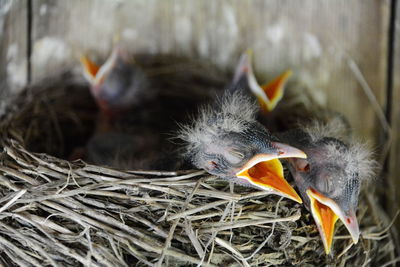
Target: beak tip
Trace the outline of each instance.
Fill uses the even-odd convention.
[[[331,253],[332,245],[332,243],[327,240],[323,240],[325,254],[328,255]]]
[[[358,232],[356,235],[352,235],[352,238],[353,244],[357,244],[358,243],[360,234]]]
[[[359,240],[360,236],[360,231],[358,223],[357,218],[354,211],[352,211],[350,216],[341,219],[343,223],[347,229],[350,234],[352,240],[354,244],[357,244]]]
[[[290,198],[300,204],[303,204],[303,200],[302,199],[294,189],[293,188],[294,193],[293,191],[293,195],[287,196]]]

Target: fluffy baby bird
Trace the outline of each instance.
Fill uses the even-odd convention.
[[[107,60],[102,66],[98,66],[91,61],[86,57],[81,57],[81,62],[84,68],[84,73],[91,86],[91,92],[103,114],[112,119],[122,114],[132,108],[140,105],[150,99],[154,96],[154,92],[149,85],[149,80],[144,72],[134,61],[122,47],[116,46]]]
[[[306,206],[311,212],[322,238],[326,254],[330,254],[334,232],[335,222],[340,219],[350,233],[354,243],[358,242],[360,233],[356,213],[361,183],[374,176],[374,170],[377,164],[371,157],[371,153],[366,146],[353,140],[347,143],[345,133],[347,132],[343,119],[335,117],[327,123],[314,122],[289,131],[280,136],[284,141],[303,150],[307,155],[307,159],[288,159],[290,171],[300,192]]]
[[[280,158],[307,158],[301,150],[275,141],[274,137],[260,124],[255,119],[258,109],[256,104],[248,97],[242,94],[240,90],[234,90],[234,94],[228,90],[223,97],[212,106],[202,109],[199,116],[192,125],[182,127],[180,138],[187,142],[186,155],[196,167],[201,168],[212,174],[241,184],[254,186],[274,193],[301,203],[301,198],[285,179]]]

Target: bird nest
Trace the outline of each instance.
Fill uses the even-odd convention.
[[[7,266],[154,266],[268,266],[285,265],[378,266],[395,260],[396,255],[390,220],[384,212],[374,194],[361,192],[358,214],[361,232],[360,241],[354,246],[345,228],[339,222],[331,255],[326,255],[317,229],[308,211],[293,201],[253,188],[238,186],[198,170],[155,171],[151,170],[121,170],[88,164],[81,160],[71,161],[65,160],[75,147],[84,145],[93,130],[96,108],[86,87],[67,76],[56,79],[52,79],[27,90],[11,104],[9,112],[3,116],[0,127],[0,206],[0,261]],[[171,66],[171,60],[156,58],[145,62],[164,89],[164,93],[175,99],[179,94],[178,88],[187,90],[183,94],[189,104],[193,107],[187,96],[188,84],[192,92],[201,92],[203,101],[208,100],[204,95],[210,87],[221,88],[226,81],[224,74],[207,66],[186,62],[181,62]],[[200,93],[191,95],[192,100],[199,99]]]

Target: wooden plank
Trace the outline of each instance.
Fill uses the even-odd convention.
[[[394,57],[393,82],[393,93],[391,101],[391,114],[392,136],[392,145],[389,164],[388,187],[391,193],[387,196],[388,200],[388,206],[393,216],[400,208],[400,181],[399,177],[400,169],[400,98],[400,2],[397,0],[396,14],[397,14],[394,25],[395,25],[395,42],[393,59]],[[399,231],[400,231],[400,218],[397,218],[396,224]]]
[[[37,80],[48,74],[50,70],[54,72],[73,67],[77,67],[77,72],[80,71],[78,56],[88,52],[93,56],[103,58],[108,55],[112,47],[114,39],[119,39],[121,43],[126,44],[132,51],[154,53],[171,51],[172,47],[169,26],[169,10],[172,2],[152,0],[140,1],[105,1],[99,0],[81,1],[77,0],[65,1],[39,0],[41,1],[33,1],[33,28],[32,37],[34,41],[32,60],[33,67],[32,78]]]
[[[4,0],[0,2],[0,59],[0,114],[5,102],[9,97],[21,91],[21,90],[27,83],[27,18],[27,1],[21,0]]]
[[[90,52],[96,56],[103,58],[109,53],[114,36],[119,36],[120,40],[134,52],[169,53],[185,55],[209,60],[222,67],[231,70],[242,52],[247,48],[253,48],[255,56],[255,69],[265,78],[271,77],[288,68],[293,69],[298,79],[302,80],[315,89],[320,100],[331,108],[342,112],[347,116],[359,135],[370,137],[378,137],[376,116],[366,96],[349,67],[349,60],[358,66],[377,99],[379,104],[383,104],[385,97],[386,50],[387,38],[388,1],[358,0],[318,1],[320,0],[254,1],[229,0],[213,1],[158,0],[140,1],[103,1],[99,0],[83,1],[74,0],[64,1],[41,0],[33,2],[34,23],[33,40],[33,78],[38,79],[54,71],[72,67],[78,73],[80,69],[77,58],[80,54]]]

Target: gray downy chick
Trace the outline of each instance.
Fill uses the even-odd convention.
[[[221,98],[212,105],[203,108],[193,123],[182,127],[179,137],[186,142],[185,153],[195,167],[201,168],[212,174],[240,184],[251,185],[291,199],[301,203],[301,199],[296,192],[284,178],[282,165],[279,159],[292,157],[305,158],[305,154],[300,150],[285,144],[277,142],[267,129],[257,122],[255,117],[258,111],[257,104],[239,90],[231,91],[227,90]]]
[[[336,220],[340,219],[350,233],[354,243],[358,242],[360,233],[356,213],[361,183],[373,177],[377,164],[372,158],[371,152],[366,145],[352,140],[346,143],[348,130],[342,119],[337,117],[331,119],[327,124],[316,121],[281,134],[280,138],[289,144],[303,150],[307,155],[307,159],[288,159],[290,171],[306,206],[310,211],[316,223],[324,244],[325,252],[330,254]]]

